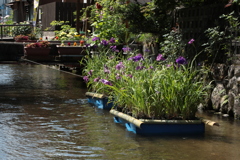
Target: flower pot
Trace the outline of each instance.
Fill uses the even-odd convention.
[[[85,48],[84,46],[62,46],[58,45],[56,46],[57,48],[60,60],[71,60],[69,61],[73,60],[75,61],[79,60],[86,55]]]
[[[137,119],[133,117],[118,111],[114,109],[110,109],[110,113],[114,115],[114,121],[115,123],[119,123],[126,127],[127,130],[136,134],[143,135],[172,135],[193,134],[203,134],[205,130],[205,123],[201,120],[203,119],[189,120],[159,120],[141,119]]]
[[[39,61],[46,61],[53,60],[54,58],[51,54],[50,56],[51,48],[25,48],[27,47],[24,48],[25,54],[25,58],[32,60]]]
[[[109,110],[113,107],[113,102],[109,102],[108,98],[102,94],[95,93],[91,92],[86,92],[86,94],[85,94],[88,99],[88,103],[92,104],[98,108],[100,109]]]

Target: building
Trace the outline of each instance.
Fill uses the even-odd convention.
[[[11,8],[6,5],[7,1],[8,0],[0,0],[0,23],[5,22],[11,13],[9,12],[11,12]]]
[[[17,23],[25,21],[33,21],[33,14],[34,0],[0,0],[0,5],[2,1],[2,3],[3,5],[8,7],[8,8],[13,10],[13,20],[16,24]],[[90,0],[39,0],[39,6],[42,6],[51,3],[77,3],[77,1],[81,2],[82,3],[89,1]],[[42,15],[41,10],[40,10],[38,15]]]

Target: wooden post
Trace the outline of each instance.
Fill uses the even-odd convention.
[[[79,19],[80,15],[80,0],[77,0],[77,8],[76,6],[77,11],[75,12],[77,12],[76,17],[76,29],[79,34],[80,28],[80,23]]]
[[[19,5],[18,7],[20,8],[18,8],[20,13],[19,12],[19,17],[18,22],[23,22],[24,20],[24,15],[23,4],[22,0],[20,0]]]

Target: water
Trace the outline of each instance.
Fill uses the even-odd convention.
[[[89,160],[97,159],[106,160],[208,160],[235,160],[240,159],[240,154],[239,150],[240,142],[240,122],[232,119],[216,115],[199,112],[198,115],[220,123],[220,127],[214,127],[206,126],[206,131],[204,135],[200,136],[161,136],[149,137],[136,135],[125,130],[125,128],[113,122],[113,117],[106,111],[100,110],[86,103],[85,94],[86,88],[80,77],[54,70],[44,66],[23,64],[0,64],[0,160],[43,160],[47,159],[66,160],[76,160],[80,159]]]

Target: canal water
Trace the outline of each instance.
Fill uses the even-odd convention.
[[[45,66],[25,64],[0,64],[0,160],[43,160],[47,159],[60,160],[97,160],[182,160],[236,160],[240,159],[240,154],[239,150],[240,142],[240,122],[233,119],[210,113],[199,112],[198,115],[220,123],[220,127],[216,127],[206,126],[206,131],[204,135],[198,136],[156,136],[152,137],[136,135],[125,130],[125,128],[113,122],[113,116],[107,111],[97,109],[86,102],[85,96],[86,88],[84,83],[80,77],[49,68]]]

